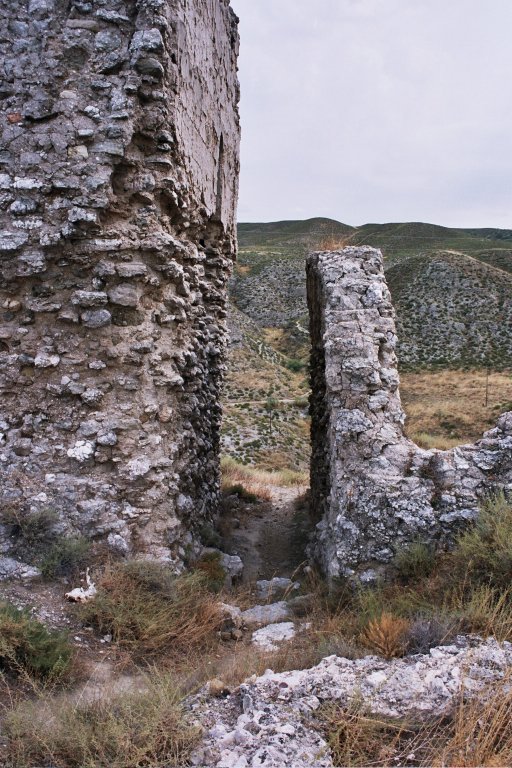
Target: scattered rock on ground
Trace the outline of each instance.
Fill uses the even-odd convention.
[[[462,690],[466,696],[473,696],[485,687],[503,679],[512,666],[512,643],[459,637],[454,645],[431,649],[430,653],[389,661],[373,656],[352,660],[331,656],[324,659],[315,668],[274,674],[270,669],[261,677],[245,682],[236,693],[222,700],[214,700],[202,693],[189,701],[190,708],[205,730],[203,742],[193,755],[191,765],[221,768],[254,768],[280,768],[284,766],[326,768],[333,765],[327,744],[315,725],[315,713],[323,702],[335,701],[342,706],[348,705],[356,693],[369,712],[393,718],[414,715],[438,718],[447,713]]]
[[[294,622],[282,622],[268,625],[257,630],[252,635],[252,643],[262,650],[269,652],[278,650],[279,644],[293,639],[296,633]]]
[[[0,559],[0,581],[14,578],[26,581],[39,578],[41,576],[41,572],[38,568],[22,562],[10,557],[2,556]]]
[[[292,617],[288,606],[285,601],[278,602],[265,605],[257,605],[242,612],[241,617],[242,621],[248,628],[259,627],[286,621]]]

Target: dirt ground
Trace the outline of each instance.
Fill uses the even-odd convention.
[[[306,559],[305,550],[309,533],[311,528],[303,499],[306,489],[302,487],[286,488],[269,486],[272,497],[270,502],[243,503],[236,501],[231,503],[227,500],[224,513],[220,521],[220,527],[223,538],[223,549],[229,554],[238,554],[244,563],[243,583],[249,585],[259,579],[270,579],[275,576],[291,577]]]

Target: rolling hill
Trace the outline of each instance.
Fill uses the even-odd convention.
[[[490,365],[496,368],[512,367],[512,331],[510,312],[512,300],[512,230],[482,229],[454,229],[417,222],[408,223],[366,224],[360,227],[353,227],[330,219],[315,218],[308,220],[239,225],[239,258],[230,287],[232,302],[260,327],[282,329],[278,351],[291,357],[304,359],[307,354],[307,314],[304,265],[306,252],[348,244],[370,244],[383,250],[389,284],[397,311],[400,345],[399,354],[402,369],[417,369],[433,367],[477,367]]]

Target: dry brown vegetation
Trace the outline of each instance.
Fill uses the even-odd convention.
[[[326,705],[322,708],[320,716],[332,753],[334,765],[349,768],[366,766],[387,767],[391,765],[448,768],[506,768],[512,764],[512,731],[510,724],[512,713],[512,694],[509,680],[505,680],[491,690],[484,691],[478,699],[468,699],[463,695],[453,711],[435,720],[393,720],[367,713],[355,703],[350,707],[342,708],[335,704]]]
[[[484,432],[492,427],[501,413],[512,408],[512,376],[510,372],[491,372],[487,383],[487,374],[485,370],[471,371],[456,371],[445,370],[437,372],[402,373],[400,390],[403,404],[407,417],[406,427],[408,435],[421,447],[447,449],[463,443],[473,442],[481,437]],[[486,407],[486,386],[488,382],[488,403]]]
[[[229,457],[223,457],[221,462],[222,478],[222,486],[224,490],[228,490],[234,486],[240,485],[248,492],[261,499],[270,500],[271,496],[269,486],[291,487],[296,486],[307,486],[309,478],[305,472],[298,472],[291,469],[280,469],[274,472],[268,471],[251,466],[242,464]]]
[[[103,635],[108,633],[120,648],[129,652],[132,657],[146,663],[163,658],[170,663],[175,656],[179,657],[198,650],[211,648],[215,641],[221,618],[217,601],[209,590],[206,575],[198,571],[177,578],[168,567],[155,562],[133,561],[108,567],[98,580],[98,593],[95,599],[83,606],[81,613],[83,621],[96,629]]]
[[[10,709],[4,719],[3,730],[7,740],[6,750],[1,754],[4,768],[32,768],[37,765],[63,768],[157,768],[165,765],[169,767],[186,765],[188,755],[200,736],[199,729],[187,723],[180,705],[180,696],[170,675],[160,672],[145,678],[141,686],[143,691],[98,699],[86,704],[74,705],[65,697],[53,697],[42,692],[32,701],[24,702]]]

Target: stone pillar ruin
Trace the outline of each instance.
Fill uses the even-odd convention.
[[[198,529],[215,514],[219,490],[219,388],[224,367],[226,284],[236,249],[235,215],[239,161],[239,136],[237,63],[238,45],[237,19],[226,0],[0,0],[0,98],[2,102],[0,157],[0,460],[1,510],[13,505],[29,514],[48,507],[57,513],[62,531],[104,540],[119,553],[157,556],[180,567]],[[11,530],[0,523],[0,553],[9,551]]]
[[[365,583],[373,581],[386,570],[397,552],[416,540],[448,547],[457,533],[477,516],[481,500],[498,490],[512,491],[512,411],[502,415],[495,426],[473,445],[460,446],[448,451],[421,449],[403,434],[405,416],[401,406],[397,366],[395,316],[384,274],[382,252],[371,247],[349,247],[339,251],[314,253],[307,260],[307,284],[312,346],[311,367],[312,390],[311,403],[312,429],[311,491],[313,512],[318,523],[312,552],[330,580],[341,577],[357,578]]]

